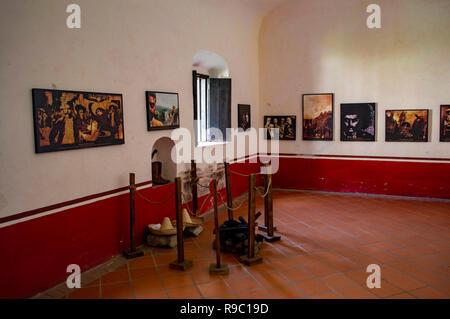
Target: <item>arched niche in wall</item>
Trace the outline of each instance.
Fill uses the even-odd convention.
[[[173,140],[168,137],[161,137],[153,144],[151,156],[152,181],[153,187],[166,184],[169,182],[173,182],[177,174],[177,164],[172,160],[171,153],[172,149],[175,144]]]
[[[225,59],[217,53],[206,50],[200,50],[195,53],[192,62],[193,67],[198,67],[207,70],[209,76],[215,78],[229,78],[229,70],[228,65]]]

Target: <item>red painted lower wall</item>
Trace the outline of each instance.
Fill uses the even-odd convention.
[[[281,157],[279,165],[279,169],[273,178],[273,185],[277,188],[357,193],[381,194],[390,195],[422,197],[450,199],[450,164],[439,162],[395,161],[360,160],[288,157]]]
[[[129,194],[124,194],[74,208],[5,227],[0,229],[0,298],[23,298],[32,296],[66,280],[67,276],[66,269],[69,264],[78,264],[83,272],[113,257],[129,247]],[[143,243],[145,239],[146,226],[151,223],[159,223],[164,216],[175,217],[175,204],[173,199],[162,205],[153,206],[136,195],[136,239],[138,245]],[[150,187],[138,191],[143,195],[154,201],[161,201],[174,191],[174,183],[154,188]],[[231,174],[232,193],[234,197],[241,195],[247,191],[247,178]],[[259,164],[251,164],[247,162],[231,164],[231,170],[247,174],[258,172]],[[203,209],[203,213],[212,208],[212,203],[208,202]],[[226,189],[221,189],[222,196],[226,201]],[[199,198],[199,204],[203,203],[203,198]]]

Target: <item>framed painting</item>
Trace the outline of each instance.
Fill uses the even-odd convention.
[[[441,105],[440,108],[440,141],[443,142],[450,142],[450,105]]]
[[[341,132],[340,137],[341,141],[375,141],[375,135],[376,131],[375,126],[376,113],[375,111],[376,103],[346,103],[341,105]]]
[[[244,131],[248,130],[251,126],[251,120],[250,105],[244,104],[238,104],[238,128],[240,128]]]
[[[180,127],[179,105],[178,93],[161,92],[153,91],[146,91],[146,98],[147,120],[147,127],[148,131],[158,130],[173,129]]]
[[[32,89],[35,144],[35,152],[40,153],[120,144],[124,144],[123,101],[122,94],[45,89]]]
[[[296,140],[296,116],[291,115],[285,116],[275,116],[269,115],[264,117],[265,139],[269,140],[273,139],[286,140]]]
[[[334,99],[334,93],[320,93],[318,94],[303,94],[302,97],[303,125],[303,140],[333,140],[333,121]]]
[[[385,121],[385,126],[386,134],[385,141],[396,141],[401,142],[405,141],[418,142],[428,142],[428,115],[429,111],[426,109],[413,109],[409,110],[386,110]]]

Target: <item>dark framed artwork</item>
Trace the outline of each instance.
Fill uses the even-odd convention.
[[[292,115],[287,115],[285,116],[264,116],[265,139],[272,140],[270,139],[289,140],[296,140],[296,116]]]
[[[385,141],[396,141],[401,142],[405,141],[420,142],[428,142],[428,117],[429,111],[426,109],[412,109],[410,110],[386,110],[385,120],[386,134]]]
[[[45,89],[32,89],[35,142],[35,152],[40,153],[109,145],[124,144],[123,101],[122,94]]]
[[[248,130],[251,126],[251,120],[250,105],[244,104],[238,104],[238,128],[240,128],[244,131]]]
[[[302,94],[302,101],[303,123],[303,140],[333,140],[333,129],[334,93],[320,93],[318,94]]]
[[[375,126],[376,112],[375,108],[377,103],[343,103],[341,106],[341,133],[340,137],[341,141],[375,141],[375,136],[376,130]]]
[[[151,91],[146,91],[146,98],[147,120],[147,127],[148,131],[157,130],[174,129],[180,127],[179,104],[178,93],[163,92]]]
[[[443,142],[450,142],[450,105],[441,105],[440,108],[440,141]]]

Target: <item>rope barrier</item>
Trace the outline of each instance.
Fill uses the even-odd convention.
[[[230,169],[230,172],[235,174],[238,175],[246,177],[248,177],[252,174],[245,174],[234,171]],[[261,175],[261,173],[256,173],[253,175]]]
[[[191,183],[191,187],[192,186],[198,183],[198,182],[200,178],[201,177],[196,177],[189,183]]]
[[[221,193],[219,191],[218,193],[222,202],[221,206],[222,205],[225,205],[226,208],[235,211],[233,210],[238,210],[242,206],[245,201],[243,201],[237,206],[233,208],[234,207],[229,207],[226,203],[222,197]]]
[[[135,194],[136,194],[143,199],[151,204],[158,205],[166,203],[175,193],[174,191],[167,199],[166,199],[160,202],[154,202],[145,197],[138,192],[136,190]]]
[[[269,191],[270,185],[271,185],[271,181],[270,181],[267,187],[267,189],[264,195],[261,195],[261,194],[258,189],[256,186],[255,189],[258,195],[263,198],[266,197]]]
[[[189,214],[193,216],[194,215],[192,211],[191,212],[189,205],[187,200],[186,202],[185,194],[186,193],[182,193],[183,200],[185,201],[185,203],[184,203],[186,207],[187,211],[188,209]]]
[[[193,180],[191,180],[191,186],[193,185],[197,185],[203,188],[205,188],[209,189],[211,187],[208,185],[206,186],[199,183],[200,178],[203,178],[207,176],[199,176],[201,177],[197,177]]]
[[[201,213],[203,208],[205,204],[208,200],[213,194],[212,191],[205,199],[199,210],[199,213]]]
[[[210,188],[209,185],[207,186],[200,184],[197,180],[197,183],[196,184],[203,188],[205,188],[209,189]]]
[[[142,195],[137,191],[135,191],[135,195],[136,194],[144,200],[151,204],[156,205],[160,205],[165,203],[171,199],[175,193],[174,191],[169,197],[162,201],[156,202],[149,199]],[[245,201],[241,202],[238,206],[234,207],[229,207],[226,202],[223,198],[221,193],[219,191],[218,193],[222,203],[226,208],[234,211],[240,209],[244,202]],[[211,187],[208,185],[206,186],[199,183],[200,178],[203,178],[203,176],[197,177],[191,181],[191,185],[198,185],[203,188],[209,189]],[[270,186],[271,180],[264,194],[261,194],[258,188],[254,187],[258,195],[263,198],[267,196]],[[203,202],[198,212],[201,212],[204,206],[213,194],[214,193],[210,192]],[[193,214],[189,207],[188,203],[186,201],[184,192],[182,196],[185,202],[184,204],[191,215]],[[230,172],[238,175],[247,177],[252,174],[245,174],[230,170]],[[256,173],[253,175],[259,175],[262,173]]]

